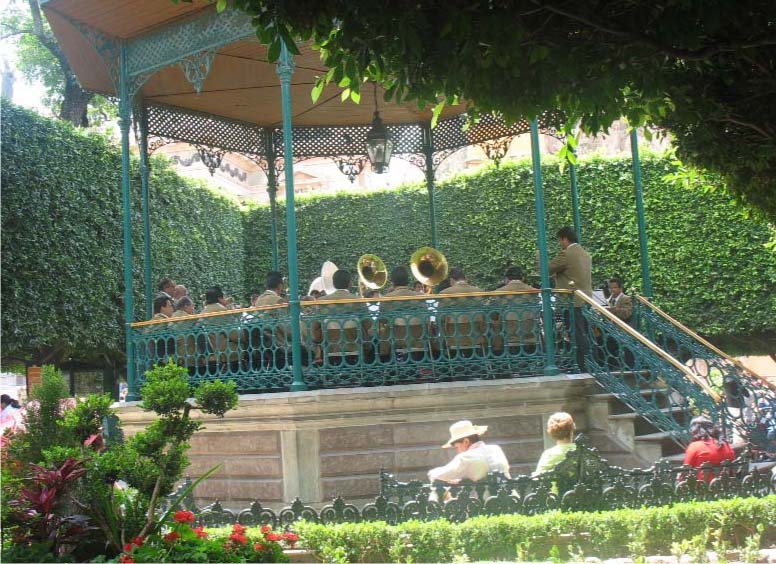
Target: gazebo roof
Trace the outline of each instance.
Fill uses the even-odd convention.
[[[175,4],[168,0],[49,0],[42,6],[53,31],[84,88],[108,95],[117,95],[117,69],[111,68],[110,60],[118,57],[117,46],[122,40],[127,47],[128,70],[147,104],[161,104],[264,127],[277,127],[282,122],[280,87],[275,64],[267,63],[267,47],[258,42],[248,15],[230,10],[217,15],[214,2],[197,0]],[[293,123],[296,127],[369,125],[374,109],[374,91],[372,85],[363,85],[360,104],[340,101],[341,89],[332,84],[325,88],[316,103],[312,102],[310,94],[316,78],[326,72],[318,54],[307,45],[301,45],[292,84]],[[421,111],[414,102],[399,105],[383,103],[383,89],[377,88],[380,115],[387,124],[414,124],[431,120],[431,107]],[[465,112],[465,105],[444,108],[441,120]],[[197,72],[202,78],[199,93],[192,83],[197,84]]]

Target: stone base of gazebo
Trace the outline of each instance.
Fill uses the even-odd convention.
[[[372,501],[378,493],[378,472],[382,467],[403,479],[422,478],[429,468],[447,463],[455,453],[439,447],[449,438],[448,425],[464,418],[490,427],[485,439],[502,447],[515,474],[532,472],[543,449],[553,442],[544,433],[547,416],[562,409],[573,414],[579,431],[586,432],[598,448],[614,463],[638,465],[652,463],[632,453],[633,441],[612,427],[604,412],[588,396],[599,391],[594,379],[587,374],[529,378],[324,390],[241,396],[238,408],[222,419],[203,417],[204,428],[194,436],[189,454],[191,465],[187,474],[195,478],[220,462],[222,467],[194,490],[199,507],[219,499],[225,508],[244,509],[257,498],[266,507],[277,508],[299,497],[305,504],[319,506],[340,495],[350,502]],[[143,428],[154,416],[131,404],[119,410],[126,433],[131,434]]]

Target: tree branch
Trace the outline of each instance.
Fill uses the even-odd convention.
[[[14,36],[28,34],[34,34],[33,29],[22,29],[18,30],[15,30],[4,35],[0,35],[0,42]]]

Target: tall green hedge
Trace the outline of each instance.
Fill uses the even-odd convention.
[[[648,239],[655,301],[696,330],[713,337],[773,333],[776,329],[776,255],[764,247],[771,234],[768,224],[744,219],[732,199],[720,193],[700,193],[673,186],[663,178],[675,169],[667,158],[647,157],[642,160]],[[462,265],[472,281],[486,288],[497,283],[510,263],[522,264],[536,276],[535,255],[537,244],[532,173],[529,162],[521,162],[471,175],[459,176],[438,185],[436,198],[440,247],[452,265]],[[419,184],[392,191],[299,199],[297,213],[300,276],[304,285],[316,276],[324,259],[351,270],[362,253],[378,253],[388,265],[407,264],[410,254],[421,245],[430,244],[427,192]],[[639,245],[630,159],[594,159],[581,162],[578,167],[583,243],[594,257],[594,282],[600,286],[613,274],[622,275],[628,288],[641,286]],[[547,161],[543,169],[551,253],[558,249],[553,236],[560,226],[572,223],[568,172],[561,173],[557,162]],[[270,267],[269,248],[254,243],[269,232],[269,210],[262,206],[253,208],[245,214],[247,285],[256,284],[255,276]],[[280,209],[281,264],[285,264],[285,220]]]
[[[49,120],[2,101],[2,324],[4,357],[28,358],[33,352],[48,363],[68,355],[82,360],[106,354],[119,358],[123,349],[123,270],[119,152],[101,136],[85,134],[65,124]],[[731,198],[720,193],[700,194],[672,186],[662,178],[674,168],[669,160],[648,156],[642,163],[655,300],[678,318],[711,337],[769,335],[776,333],[776,255],[762,246],[772,234],[767,224],[743,219]],[[244,210],[198,183],[178,177],[165,160],[153,159],[151,183],[152,263],[153,281],[166,274],[187,285],[199,304],[206,286],[218,284],[243,301],[251,291],[259,289],[271,262],[269,209],[262,205]],[[497,283],[506,265],[517,262],[535,272],[536,229],[530,164],[518,163],[438,183],[437,196],[440,247],[452,264],[464,266],[473,281],[485,287]],[[327,259],[352,270],[361,253],[377,253],[390,265],[406,264],[411,252],[430,241],[427,193],[421,185],[390,191],[299,199],[297,216],[300,275],[304,289]],[[640,286],[639,255],[630,163],[628,159],[596,159],[579,163],[584,243],[594,256],[594,278],[599,284],[614,273],[622,274],[628,286]],[[553,161],[544,165],[549,233],[572,221],[567,177]],[[133,160],[132,184],[136,318],[143,319],[142,227],[137,163]],[[285,266],[285,216],[281,206],[279,223],[281,262]]]
[[[4,358],[39,354],[38,361],[50,355],[54,361],[69,355],[81,359],[117,355],[123,348],[123,263],[119,151],[101,136],[85,134],[62,122],[47,119],[2,101],[2,326]],[[198,183],[180,178],[165,161],[155,160],[150,183],[153,283],[166,274],[187,285],[197,302],[207,286],[217,283],[235,295],[244,294],[244,253],[241,212],[237,206]],[[137,163],[133,161],[132,186],[134,241],[134,284],[137,319],[144,319],[141,199]]]

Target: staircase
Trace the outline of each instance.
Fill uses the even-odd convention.
[[[776,410],[776,387],[747,369],[643,298],[638,297],[638,307],[635,313],[637,331],[583,295],[590,306],[582,310],[587,321],[589,350],[586,370],[596,377],[601,389],[589,397],[590,420],[607,421],[606,428],[599,430],[613,441],[628,447],[639,463],[650,464],[662,456],[681,463],[683,450],[689,441],[688,426],[693,416],[703,413],[720,425],[733,443],[748,443],[752,448],[773,452],[776,447],[768,438],[764,423],[772,410]]]

